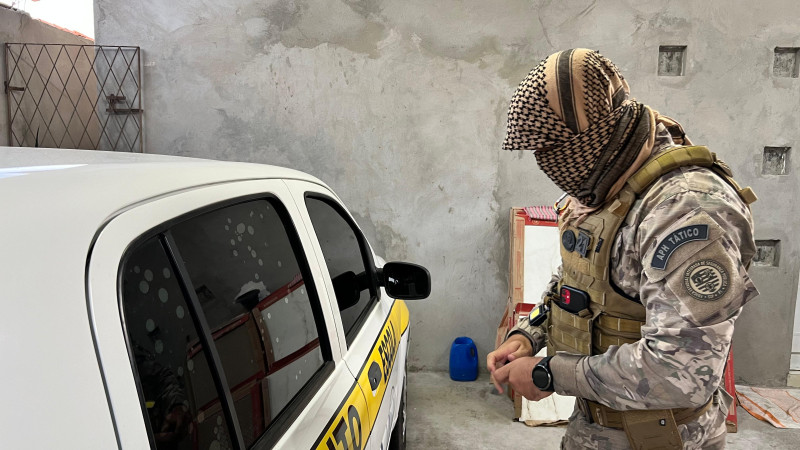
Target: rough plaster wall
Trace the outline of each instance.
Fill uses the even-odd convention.
[[[6,82],[8,75],[6,66],[5,43],[67,44],[92,45],[92,41],[53,27],[32,18],[25,12],[0,5],[0,42],[3,55],[0,59],[0,73]],[[0,145],[5,146],[9,145],[8,129],[9,123],[7,100],[7,95],[4,89],[0,92],[2,100],[0,107]],[[60,73],[69,74],[69,68],[59,66]],[[76,94],[81,87],[77,85],[73,95],[77,98]],[[45,114],[51,115],[52,109]],[[88,90],[92,90],[92,86],[87,86]],[[47,108],[44,101],[42,108]],[[34,51],[34,59],[38,54]],[[32,116],[31,111],[25,111]],[[70,83],[71,88],[74,83]]]
[[[460,334],[475,338],[482,358],[490,349],[507,294],[507,212],[510,207],[551,203],[559,193],[537,168],[532,155],[501,152],[508,101],[520,79],[545,56],[560,49],[580,46],[599,49],[622,69],[638,99],[681,120],[696,143],[708,143],[730,163],[743,184],[751,184],[762,198],[755,206],[758,239],[782,239],[782,266],[751,270],[763,296],[742,314],[735,338],[737,378],[754,383],[783,384],[788,370],[791,327],[798,272],[798,244],[791,238],[798,186],[795,166],[788,177],[760,176],[761,151],[764,145],[798,145],[798,80],[772,78],[772,51],[775,46],[800,46],[796,25],[800,8],[791,0],[775,1],[752,8],[749,2],[688,1],[648,2],[617,0],[594,2],[443,0],[435,3],[421,0],[181,1],[176,2],[96,0],[97,40],[100,44],[141,45],[144,55],[146,150],[150,152],[277,164],[308,171],[329,183],[346,202],[377,251],[389,260],[409,260],[429,267],[434,283],[430,300],[410,303],[414,326],[410,365],[418,368],[447,369],[449,344]],[[688,45],[685,77],[656,76],[658,45]]]

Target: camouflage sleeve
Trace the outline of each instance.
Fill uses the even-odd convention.
[[[510,330],[506,336],[506,340],[511,336],[515,334],[521,334],[528,338],[532,346],[534,355],[540,351],[546,344],[546,330],[544,326],[531,326],[527,317],[520,317],[515,327]],[[541,297],[543,302],[549,296],[554,294],[561,279],[562,268],[560,265],[551,277]]]
[[[637,273],[640,299],[646,310],[646,324],[641,328],[642,338],[635,343],[612,347],[604,354],[588,357],[559,353],[550,363],[557,392],[593,400],[618,410],[693,407],[704,405],[720,384],[736,320],[743,305],[758,294],[743,265],[751,259],[754,246],[750,213],[738,199],[715,192],[689,190],[659,202],[640,222],[635,241],[626,245],[631,254],[641,262],[643,273]]]

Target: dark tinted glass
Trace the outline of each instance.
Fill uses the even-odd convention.
[[[299,260],[304,255],[297,255],[278,209],[281,205],[270,200],[257,200],[230,206],[195,217],[176,226],[171,230],[212,333],[232,395],[246,445],[253,443],[323,364],[323,353],[320,346],[319,333],[325,328],[315,314],[312,302],[318,306],[318,300],[312,297],[301,272]]]
[[[358,296],[357,302],[352,307],[350,301],[342,298],[344,290],[335,289],[348,344],[350,344],[358,330],[360,316],[366,312],[371,304],[370,282],[356,232],[339,212],[330,204],[323,200],[312,197],[306,197],[306,204],[315,232],[320,244],[330,276],[336,286],[336,280],[346,278],[348,271],[356,275]]]
[[[133,354],[147,414],[157,447],[162,449],[231,448],[229,432],[220,408],[216,390],[185,299],[177,280],[176,273],[158,239],[152,238],[129,253],[124,265],[121,290],[125,324]]]

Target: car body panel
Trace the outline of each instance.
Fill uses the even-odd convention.
[[[407,347],[408,309],[403,301],[397,300],[393,304],[390,312],[382,326],[382,330],[373,344],[369,359],[365,361],[359,371],[358,382],[353,385],[347,399],[341,404],[337,413],[331,418],[323,434],[319,435],[314,447],[323,450],[332,448],[355,449],[385,449],[396,418],[396,410],[399,404],[402,381],[405,377],[403,365],[399,366],[393,371],[396,361],[405,356]]]
[[[405,377],[405,366],[400,374],[391,373],[391,369],[401,352],[405,355],[408,339],[402,339],[408,326],[408,309],[402,301],[395,301],[380,287],[380,298],[371,308],[367,319],[349,347],[345,339],[340,339],[342,355],[352,375],[360,380],[351,393],[352,400],[359,398],[354,392],[361,391],[361,398],[366,400],[366,413],[361,411],[360,406],[349,399],[343,403],[337,415],[332,417],[327,430],[316,443],[319,448],[338,448],[381,449],[382,429],[380,434],[375,433],[377,425],[383,427],[390,422],[393,427],[396,417],[379,410],[384,392],[395,395],[394,405],[399,405],[400,393],[397,388],[398,380]],[[332,196],[332,192],[317,185],[299,180],[286,180],[287,184],[308,229],[313,249],[320,267],[326,268],[325,258],[313,228],[312,222],[304,203],[305,196],[310,193],[326,195],[341,205],[349,215],[338,197]],[[381,379],[376,390],[372,389],[369,380],[369,372],[373,362],[380,366],[381,376],[387,364],[391,378]],[[330,277],[326,272],[323,281],[332,305],[336,305],[336,298]],[[337,309],[333,308],[338,334],[344,336],[341,317]],[[380,357],[391,346],[393,350],[392,358],[384,362]],[[357,426],[365,440],[353,440],[353,429]],[[383,260],[373,254],[378,267],[383,267]],[[356,410],[352,411],[350,406],[355,406]],[[307,448],[298,444],[297,448]],[[391,332],[383,333],[391,328]]]
[[[353,376],[359,379],[359,386],[367,402],[369,412],[368,419],[369,439],[365,448],[385,448],[388,443],[388,437],[382,442],[385,429],[389,429],[389,436],[397,416],[389,413],[388,408],[381,409],[385,391],[394,399],[384,403],[399,405],[405,368],[402,364],[401,370],[393,371],[395,361],[406,361],[397,358],[401,354],[405,357],[407,346],[408,309],[404,302],[391,299],[381,287],[379,301],[370,310],[368,318],[349,347],[344,339],[340,340],[345,361]],[[285,182],[298,203],[298,208],[306,224],[312,224],[303,200],[307,193],[316,193],[330,196],[329,190],[323,189],[318,185],[297,180],[289,180]],[[369,366],[368,362],[379,362],[381,376],[388,371],[389,377],[377,383],[377,388],[373,390],[369,380]],[[325,260],[321,247],[314,234],[313,226],[308,225],[312,245],[320,267],[325,267]],[[332,283],[329,276],[324,276],[325,287],[334,305],[336,301]],[[339,311],[334,311],[338,333],[344,335]],[[385,362],[381,359],[383,353],[389,351],[393,354]],[[378,267],[383,267],[383,260],[373,254]],[[339,415],[347,419],[346,405]],[[333,197],[340,205],[341,201],[337,197]],[[328,442],[324,438],[321,444]],[[394,310],[396,317],[391,314]],[[390,332],[384,333],[388,328]],[[361,427],[366,428],[362,422]]]
[[[305,196],[307,192],[312,192],[328,196],[341,205],[341,200],[329,188],[313,183],[301,180],[288,180],[284,182],[292,196],[295,203],[295,207],[301,219],[298,223],[301,223],[303,228],[309,239],[309,248],[313,256],[315,262],[315,266],[319,267],[322,273],[320,286],[324,288],[331,305],[331,308],[336,310],[333,320],[336,331],[339,336],[345,336],[340,313],[332,306],[337,304],[332,282],[326,266],[325,259],[313,228],[311,218],[305,204]],[[339,339],[339,349],[340,355],[347,355],[347,342],[343,339]]]
[[[317,290],[327,328],[335,368],[281,438],[275,448],[311,448],[341,414],[343,405],[353,406],[362,422],[362,440],[351,439],[351,448],[384,448],[398,413],[391,406],[399,404],[405,372],[408,332],[392,331],[391,341],[397,340],[390,377],[381,384],[384,401],[378,401],[369,386],[367,360],[380,358],[387,325],[395,328],[408,323],[408,311],[403,303],[392,300],[383,291],[351,346],[346,343],[330,277],[303,201],[305,191],[321,193],[344,207],[338,197],[321,181],[303,172],[257,164],[219,162],[167,156],[125,154],[74,150],[0,148],[0,189],[14,194],[0,196],[0,210],[8,212],[2,218],[0,285],[4,286],[7,311],[0,320],[0,352],[8,369],[3,376],[2,397],[14,407],[4,409],[0,416],[4,429],[29,431],[4,434],[4,445],[13,448],[149,448],[150,443],[120,313],[118,280],[121,260],[132,243],[149,230],[182,215],[217,202],[253,194],[271,193],[285,205],[299,237]],[[31,433],[30,423],[41,423],[44,431]]]
[[[385,391],[382,403],[378,412],[378,416],[371,440],[377,444],[373,447],[377,450],[387,450],[392,433],[401,413],[399,410],[403,396],[407,376],[406,369],[407,354],[410,338],[410,334],[407,327],[401,338],[395,359],[395,362],[388,385]]]

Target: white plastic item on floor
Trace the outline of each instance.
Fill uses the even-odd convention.
[[[519,420],[527,425],[532,426],[554,425],[565,424],[573,411],[575,403],[575,397],[569,396],[563,396],[555,393],[538,402],[529,401],[523,397],[522,402],[521,414]],[[542,357],[546,356],[546,349],[544,349],[535,356]]]
[[[789,428],[800,429],[800,389],[779,388],[762,388],[736,384],[736,390],[737,398],[740,405],[754,417],[758,419],[769,423],[778,428]]]

